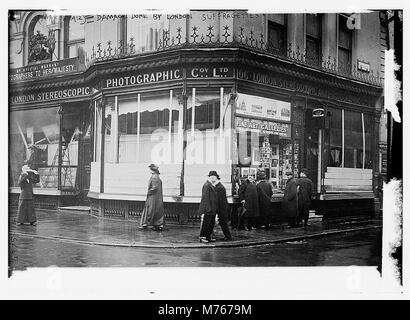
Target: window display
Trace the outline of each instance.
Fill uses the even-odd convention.
[[[40,182],[33,186],[41,188],[58,188],[58,175],[59,133],[60,133],[58,107],[53,108],[18,111],[10,113],[10,150],[9,150],[11,177],[11,186],[18,186],[18,178],[21,171],[21,167],[26,160],[31,168],[37,170],[40,175]]]
[[[298,153],[293,154],[292,140],[290,134],[290,124],[278,123],[273,123],[271,126],[267,125],[262,128],[266,128],[260,131],[256,129],[245,128],[242,126],[237,126],[236,141],[236,147],[237,163],[241,169],[240,174],[243,179],[250,175],[255,176],[255,179],[258,171],[264,171],[266,175],[269,179],[275,191],[280,192],[284,190],[287,179],[287,173],[293,171],[293,159],[295,159],[296,167],[296,171],[298,164]],[[282,128],[285,133],[281,133],[269,131],[268,127],[275,128]],[[299,145],[294,149],[299,151]],[[247,119],[240,119],[241,122]],[[251,118],[248,123],[252,123]]]

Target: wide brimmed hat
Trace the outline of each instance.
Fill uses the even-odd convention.
[[[220,177],[216,171],[210,171],[208,175],[209,176],[216,176],[219,180],[220,178]]]
[[[158,166],[152,163],[152,165],[151,163],[148,167],[153,170],[157,170],[160,168]]]

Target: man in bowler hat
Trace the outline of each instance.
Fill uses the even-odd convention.
[[[204,184],[202,188],[202,193],[201,200],[199,208],[199,213],[203,218],[200,231],[200,242],[205,243],[210,242],[215,240],[211,238],[212,233],[215,223],[215,219],[217,208],[217,199],[216,194],[215,185],[218,179],[218,175],[216,171],[210,171],[208,175],[208,179]]]

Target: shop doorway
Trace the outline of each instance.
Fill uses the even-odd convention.
[[[61,183],[61,189],[73,191],[77,194],[77,199],[76,203],[79,205],[88,205],[87,195],[90,183],[91,147],[90,136],[91,138],[91,126],[88,105],[87,101],[75,102],[64,105],[63,110],[61,134],[62,134],[62,143],[61,150],[62,156],[61,175],[60,179]]]
[[[305,139],[304,158],[303,156],[304,161],[303,166],[309,170],[310,179],[311,179],[314,185],[314,190],[317,190],[318,182],[318,172],[319,150],[319,129],[312,115],[312,109],[306,109],[305,114]]]

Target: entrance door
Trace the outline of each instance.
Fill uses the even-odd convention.
[[[303,166],[309,170],[309,177],[312,181],[314,185],[314,190],[317,190],[318,178],[318,171],[319,149],[319,140],[318,142],[319,134],[319,130],[314,121],[312,115],[312,109],[307,109],[305,113],[305,137],[304,160],[304,164]]]
[[[92,156],[91,139],[91,130],[90,113],[88,109],[84,106],[82,116],[82,131],[79,155],[81,166],[77,169],[79,169],[79,180],[80,192],[79,199],[80,205],[89,205],[89,201],[87,195],[89,191],[90,183],[91,161]]]

